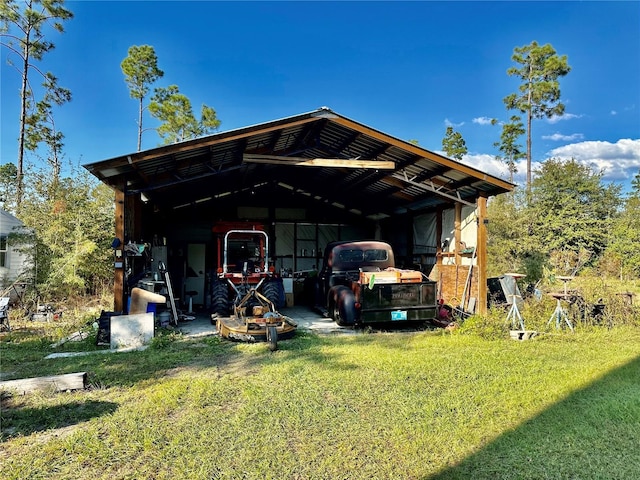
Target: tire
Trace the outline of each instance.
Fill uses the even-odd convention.
[[[220,316],[228,316],[230,312],[229,291],[229,287],[225,281],[221,280],[217,280],[212,283],[211,295],[212,299],[212,312],[217,314]]]
[[[352,291],[348,288],[344,286],[339,286],[332,289],[329,294],[330,298],[329,305],[329,312],[332,318],[338,326],[353,326],[356,322],[356,317],[355,298]]]
[[[285,299],[284,287],[283,282],[281,278],[273,278],[263,284],[262,290],[262,294],[273,304],[276,309],[280,309],[284,307]]]
[[[323,290],[321,286],[320,279],[316,277],[316,280],[314,284],[314,288],[313,295],[314,293],[313,302],[313,306],[323,306],[327,304],[323,302],[325,298],[323,294]]]
[[[255,285],[241,284],[236,286],[239,293],[238,297],[233,301],[236,305],[248,294],[251,288],[255,288]],[[256,297],[253,295],[246,300],[244,306],[246,309],[247,315],[252,315],[253,307],[259,305],[259,302]]]
[[[339,324],[340,320],[340,315],[338,307],[337,309],[337,304],[332,298],[329,302],[329,306],[328,311],[330,317],[335,323]]]
[[[278,335],[276,326],[270,325],[268,325],[266,333],[267,341],[269,345],[269,350],[272,351],[276,351],[277,347]]]

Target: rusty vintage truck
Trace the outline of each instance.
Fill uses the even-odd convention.
[[[315,300],[318,308],[326,316],[331,318],[340,326],[363,326],[367,324],[378,324],[394,322],[409,323],[425,323],[435,318],[437,309],[436,290],[436,283],[425,277],[420,271],[400,269],[395,267],[394,252],[389,244],[381,241],[339,241],[329,243],[324,252],[324,261],[317,278]]]

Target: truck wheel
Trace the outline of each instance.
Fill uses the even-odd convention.
[[[276,326],[267,326],[267,328],[266,335],[269,346],[270,351],[276,351],[277,347],[278,335]]]
[[[339,286],[330,293],[330,306],[329,311],[332,319],[340,326],[351,326],[355,324],[356,319],[355,298],[352,291],[348,288],[344,286]]]
[[[212,284],[212,311],[217,314],[221,316],[228,316],[230,311],[229,294],[229,288],[226,281],[215,280]]]
[[[341,318],[340,314],[339,309],[336,302],[332,301],[330,306],[329,311],[330,316],[335,323],[336,321],[336,324],[341,325]]]

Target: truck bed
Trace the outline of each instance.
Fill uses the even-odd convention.
[[[418,283],[414,282],[384,283],[375,281],[373,287],[363,286],[362,298],[361,323],[371,323],[405,321],[427,321],[436,317],[436,282],[426,281]]]

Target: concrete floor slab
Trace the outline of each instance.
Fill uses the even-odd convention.
[[[353,328],[343,327],[338,326],[334,321],[328,318],[324,317],[316,311],[304,306],[283,307],[279,312],[296,322],[299,330],[306,330],[321,334],[352,334],[356,332]],[[207,336],[217,334],[216,326],[211,323],[211,319],[209,314],[204,312],[195,312],[195,320],[179,323],[179,330],[185,335],[190,337]]]

